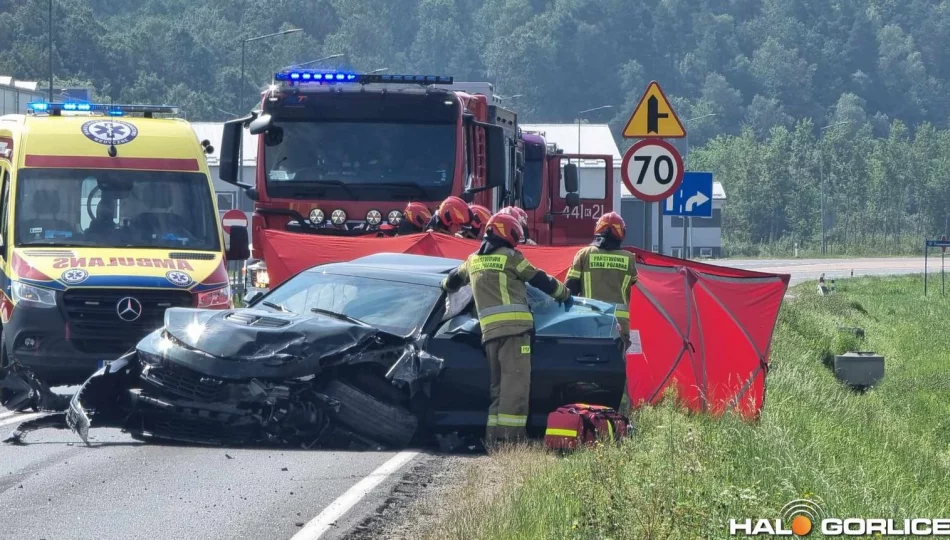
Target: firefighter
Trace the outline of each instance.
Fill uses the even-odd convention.
[[[514,216],[498,212],[487,221],[482,245],[464,263],[450,273],[442,283],[442,289],[453,293],[470,282],[481,327],[483,345],[488,359],[491,376],[491,396],[485,440],[490,443],[501,439],[516,440],[525,439],[529,402],[531,359],[531,337],[534,327],[532,314],[527,303],[526,282],[551,296],[568,310],[573,304],[573,297],[562,283],[532,266],[516,248],[523,237],[521,225]]]
[[[475,204],[469,206],[471,212],[472,218],[470,226],[463,228],[455,235],[462,238],[476,239],[480,238],[484,231],[484,226],[491,217],[491,212],[486,207]]]
[[[461,228],[470,225],[472,218],[471,210],[466,202],[460,198],[455,196],[450,196],[441,203],[431,218],[426,230],[453,235],[461,230]]]
[[[637,280],[637,273],[634,254],[621,249],[621,244],[625,236],[625,222],[615,211],[601,215],[595,225],[595,238],[591,245],[583,248],[577,252],[567,276],[567,286],[572,294],[615,304],[615,313],[617,317],[625,352],[629,346],[629,308],[630,290]]]
[[[502,209],[502,212],[508,213],[516,217],[519,221],[525,233],[522,243],[529,245],[537,245],[535,241],[530,238],[528,223],[528,216],[526,211],[516,206],[510,206]]]
[[[404,210],[403,215],[398,224],[397,235],[404,235],[420,233],[424,232],[429,222],[432,218],[432,213],[424,204],[417,202],[410,202]]]

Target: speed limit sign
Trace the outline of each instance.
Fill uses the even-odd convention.
[[[660,139],[645,139],[636,143],[628,149],[623,158],[621,169],[622,180],[627,188],[636,198],[648,202],[657,202],[672,196],[682,183],[684,172],[683,161],[676,149],[670,144]]]

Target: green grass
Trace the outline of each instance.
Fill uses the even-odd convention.
[[[489,539],[726,539],[729,518],[776,518],[787,501],[805,496],[820,500],[828,517],[936,518],[950,516],[950,330],[950,297],[922,296],[922,277],[857,279],[841,281],[836,296],[819,298],[810,282],[799,287],[797,299],[785,303],[776,332],[764,411],[758,425],[732,417],[716,419],[684,413],[670,400],[637,413],[637,434],[618,447],[603,446],[559,459],[530,453],[501,451],[488,458],[507,482],[484,497],[473,496],[482,482],[476,478],[460,488],[458,500],[468,502],[443,508],[442,519],[424,536],[428,538]],[[886,356],[886,375],[880,386],[860,395],[841,386],[823,361],[833,354],[853,350],[873,350]],[[865,328],[866,341],[838,332],[839,325]],[[528,461],[531,470],[513,465]]]

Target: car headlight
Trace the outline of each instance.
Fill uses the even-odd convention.
[[[366,222],[371,226],[377,226],[381,224],[382,220],[382,216],[380,211],[372,209],[367,212],[366,217]]]
[[[13,299],[16,303],[28,303],[37,307],[55,307],[56,304],[54,291],[26,284],[19,281],[13,280],[11,283],[11,288]]]
[[[319,225],[324,222],[325,218],[324,212],[320,208],[315,208],[310,211],[309,216],[309,221],[315,225]]]
[[[342,225],[347,221],[347,216],[344,210],[340,209],[335,209],[331,214],[331,223],[335,225]]]
[[[230,285],[222,288],[197,294],[196,305],[197,308],[217,309],[227,309],[231,307],[231,292]]]
[[[397,210],[393,210],[389,212],[387,218],[389,225],[396,225],[401,220],[403,216],[401,211]]]

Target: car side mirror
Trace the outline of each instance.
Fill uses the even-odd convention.
[[[230,239],[230,244],[226,253],[226,259],[229,261],[242,261],[247,260],[250,256],[248,229],[243,226],[232,226],[229,233]]]
[[[579,206],[580,202],[580,198],[578,193],[574,192],[575,193],[567,193],[565,197],[567,207],[572,208]]]
[[[564,173],[564,179],[565,191],[569,193],[575,193],[579,191],[579,187],[578,168],[576,164],[569,163],[564,166],[563,175]]]
[[[253,305],[256,301],[263,297],[265,293],[262,291],[258,290],[256,291],[252,291],[246,294],[243,299],[244,305],[245,307],[249,307]]]

